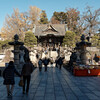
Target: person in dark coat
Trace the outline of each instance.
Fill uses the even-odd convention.
[[[27,80],[26,92],[28,95],[29,90],[29,88],[31,77],[31,73],[33,72],[34,66],[31,62],[29,58],[26,60],[26,62],[23,66],[21,74],[23,77],[23,84],[24,82],[23,89],[23,94],[25,94],[25,86]]]
[[[58,67],[58,56],[55,61],[56,65],[54,66]]]
[[[51,67],[53,67],[53,63],[54,63],[52,56],[50,60]]]
[[[40,58],[38,62],[39,70],[40,72],[42,69],[42,59]]]
[[[60,70],[63,64],[63,59],[65,59],[61,57],[58,59],[59,68]]]
[[[16,73],[20,78],[21,76],[15,68],[13,61],[10,61],[8,65],[3,72],[3,76],[4,80],[3,84],[6,85],[8,97],[10,96],[11,98],[12,95],[15,82],[14,73]],[[10,87],[11,85],[11,89]]]
[[[45,67],[45,71],[47,71],[47,65],[49,64],[50,60],[49,59],[45,57],[43,61],[43,63]]]

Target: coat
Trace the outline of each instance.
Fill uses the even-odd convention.
[[[14,76],[15,72],[20,78],[21,76],[16,69],[14,65],[12,66],[13,65],[8,65],[8,68],[7,66],[3,72],[3,76],[4,80],[3,84],[6,85],[14,85],[15,84],[15,80]]]
[[[24,64],[22,70],[21,74],[23,75],[21,76],[27,76],[31,75],[32,71],[33,73],[33,68],[34,68],[33,64],[29,62],[28,62]]]

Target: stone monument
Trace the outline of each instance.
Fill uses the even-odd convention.
[[[18,41],[19,37],[16,33],[14,36],[14,41],[13,42],[9,42],[9,45],[13,45],[14,46],[14,50],[11,51],[14,53],[14,63],[17,69],[20,70],[20,65],[19,67],[20,63],[20,46],[24,44],[25,43],[21,42]]]
[[[77,58],[76,63],[78,59],[78,62],[79,60],[80,64],[86,64],[87,60],[86,54],[87,52],[86,47],[91,46],[91,43],[85,41],[85,35],[82,35],[81,38],[81,42],[76,43],[76,50]]]

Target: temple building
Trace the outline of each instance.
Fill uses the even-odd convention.
[[[67,25],[65,24],[43,24],[41,25],[35,25],[33,31],[34,35],[36,36],[38,40],[38,44],[44,47],[45,45],[45,47],[49,46],[54,47],[61,45],[62,45],[63,39],[65,35],[65,33],[68,29],[67,30]]]

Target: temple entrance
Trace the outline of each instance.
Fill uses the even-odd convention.
[[[50,58],[51,57],[55,58],[54,59],[58,56],[60,56],[60,50],[62,49],[60,49],[62,45],[64,36],[65,36],[66,29],[66,25],[64,24],[48,24],[50,25],[46,24],[44,25],[37,25],[34,30],[35,30],[34,33],[34,34],[37,38],[38,42],[38,47],[39,49],[37,50],[38,54],[40,54],[42,58],[46,56]]]
[[[62,42],[62,38],[58,36],[56,36],[52,34],[53,35],[40,36],[42,37],[40,37],[38,42],[40,43],[38,44],[45,48],[49,48],[50,50],[55,51],[59,48],[60,45],[61,47]]]
[[[54,51],[55,50],[57,50],[55,49],[62,45],[63,39],[65,35],[66,30],[66,26],[65,25],[57,24],[50,24],[48,25],[49,24],[45,25],[36,26],[35,31],[35,33],[34,31],[36,38],[37,36],[38,43],[40,46],[46,48],[44,47],[49,48]]]

